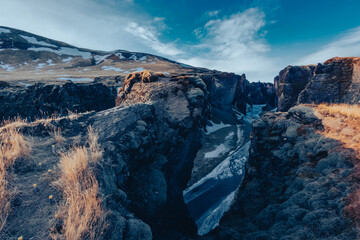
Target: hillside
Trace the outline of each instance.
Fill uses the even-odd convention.
[[[62,42],[56,41],[43,37],[19,30],[0,26],[0,75],[2,80],[11,81],[15,81],[20,84],[27,85],[34,81],[44,80],[55,82],[59,82],[68,80],[84,82],[93,81],[95,77],[104,76],[125,76],[129,73],[145,70],[149,70],[157,72],[163,72],[169,75],[173,73],[188,73],[194,71],[208,71],[189,66],[161,57],[148,54],[131,52],[120,50],[109,52],[100,51],[78,48]]]

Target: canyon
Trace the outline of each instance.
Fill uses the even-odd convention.
[[[99,162],[91,162],[89,166],[96,182],[98,207],[102,210],[101,223],[105,226],[100,230],[82,230],[80,239],[208,239],[356,239],[358,235],[358,220],[349,213],[349,196],[358,190],[353,172],[356,168],[356,149],[345,147],[341,139],[334,139],[325,134],[331,126],[327,123],[337,117],[326,113],[316,106],[321,103],[354,105],[359,103],[358,58],[333,58],[322,64],[305,66],[289,66],[282,70],[272,83],[250,82],[242,75],[192,67],[154,55],[124,51],[105,52],[83,49],[11,28],[0,27],[0,118],[5,120],[0,132],[13,128],[23,135],[32,149],[27,156],[18,157],[9,172],[8,188],[14,193],[7,219],[0,233],[1,239],[10,239],[21,236],[25,239],[64,239],[67,233],[66,222],[57,208],[67,203],[66,197],[56,183],[62,174],[61,162],[75,146],[91,147],[89,140],[89,128],[94,129],[102,158]],[[349,130],[356,141],[357,131],[355,127]]]

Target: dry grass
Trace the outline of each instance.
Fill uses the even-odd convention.
[[[64,142],[65,140],[66,139],[62,136],[61,132],[61,128],[55,128],[53,132],[53,135],[58,145],[59,144],[60,144]]]
[[[36,124],[42,124],[46,126],[47,125],[52,122],[57,121],[59,121],[63,119],[68,119],[72,120],[77,119],[80,115],[80,114],[72,112],[69,110],[68,109],[68,114],[64,116],[61,116],[55,113],[53,114],[49,117],[45,117],[37,119],[33,122]]]
[[[360,158],[360,106],[358,105],[339,104],[337,105],[333,104],[329,105],[325,104],[321,104],[314,107],[322,119],[325,130],[322,134],[330,138],[335,139],[343,143],[344,147],[353,149]]]
[[[10,204],[13,193],[8,189],[8,185],[9,177],[8,169],[12,167],[16,159],[22,156],[30,156],[30,145],[26,141],[23,136],[15,126],[18,126],[18,123],[9,123],[12,127],[1,129],[0,134],[0,230],[4,227],[6,220],[10,210]]]
[[[98,183],[93,172],[92,167],[102,158],[102,152],[99,146],[97,135],[92,128],[89,128],[88,135],[88,141],[86,146],[78,147],[74,147],[66,153],[61,154],[60,164],[61,176],[56,185],[62,190],[64,198],[64,203],[59,207],[58,216],[63,219],[63,229],[61,233],[51,235],[55,239],[69,239],[73,240],[88,239],[99,239],[101,236],[106,226],[105,218],[106,214],[102,207],[102,201],[99,195]]]
[[[25,120],[18,117],[14,119],[3,121],[0,128],[0,132],[11,128],[20,128],[25,126],[29,126],[33,125],[42,124],[45,126],[49,125],[50,123],[55,121],[59,121],[63,119],[68,119],[73,120],[79,118],[81,115],[77,113],[72,112],[68,109],[68,114],[64,116],[61,116],[57,114],[53,114],[49,117],[37,118],[34,122],[30,123],[26,122]],[[89,112],[86,112],[82,114],[85,114]]]
[[[358,184],[360,179],[360,105],[337,104],[339,105],[331,104],[332,105],[323,104],[319,105],[313,106],[317,113],[316,113],[322,120],[324,126],[324,130],[321,134],[329,138],[335,139],[341,142],[345,148],[353,149],[355,153],[354,161],[354,170],[351,176],[354,182],[354,185],[357,190],[347,196],[347,206],[344,208],[345,214],[353,219],[358,228],[360,228],[360,185]]]
[[[0,128],[0,132],[6,131],[10,129],[19,129],[21,127],[25,126],[27,124],[24,119],[22,119],[19,117],[16,118],[11,120],[9,120],[3,121]]]

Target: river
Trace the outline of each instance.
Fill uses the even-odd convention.
[[[184,190],[183,194],[185,203],[187,204],[188,208],[198,227],[198,234],[202,235],[207,233],[216,227],[224,213],[229,209],[236,192],[244,177],[244,167],[249,155],[250,142],[248,134],[252,121],[258,118],[264,105],[255,105],[252,107],[248,107],[247,115],[235,114],[242,123],[237,124],[235,129],[229,125],[220,123],[217,124],[213,123],[207,127],[208,141],[207,145],[212,144],[213,148],[207,146],[208,152],[204,152],[201,156],[209,161],[216,157],[221,157],[222,161],[216,166],[205,176]],[[219,139],[216,137],[227,129],[227,135],[220,144],[218,141],[211,142],[211,139]],[[229,146],[228,138],[237,138],[233,146]]]

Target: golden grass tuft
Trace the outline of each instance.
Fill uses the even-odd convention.
[[[0,134],[0,230],[4,227],[6,220],[10,210],[10,204],[13,193],[8,189],[8,185],[9,177],[8,169],[12,167],[16,159],[22,156],[30,156],[30,146],[16,127],[19,123],[9,123],[11,127],[1,129]]]
[[[55,139],[57,144],[60,144],[64,142],[65,140],[66,139],[62,136],[61,129],[62,128],[57,127],[59,128],[54,128],[53,134],[54,138]]]
[[[53,239],[70,239],[74,240],[87,239],[99,239],[101,236],[106,226],[105,218],[106,214],[102,206],[102,201],[99,195],[98,183],[93,172],[92,166],[100,161],[102,155],[102,151],[98,143],[98,137],[92,128],[88,128],[88,141],[86,146],[78,147],[74,147],[66,153],[62,153],[59,166],[61,170],[61,176],[56,185],[62,190],[64,198],[64,202],[60,207],[57,216],[63,219],[63,229],[61,233],[52,235]]]

